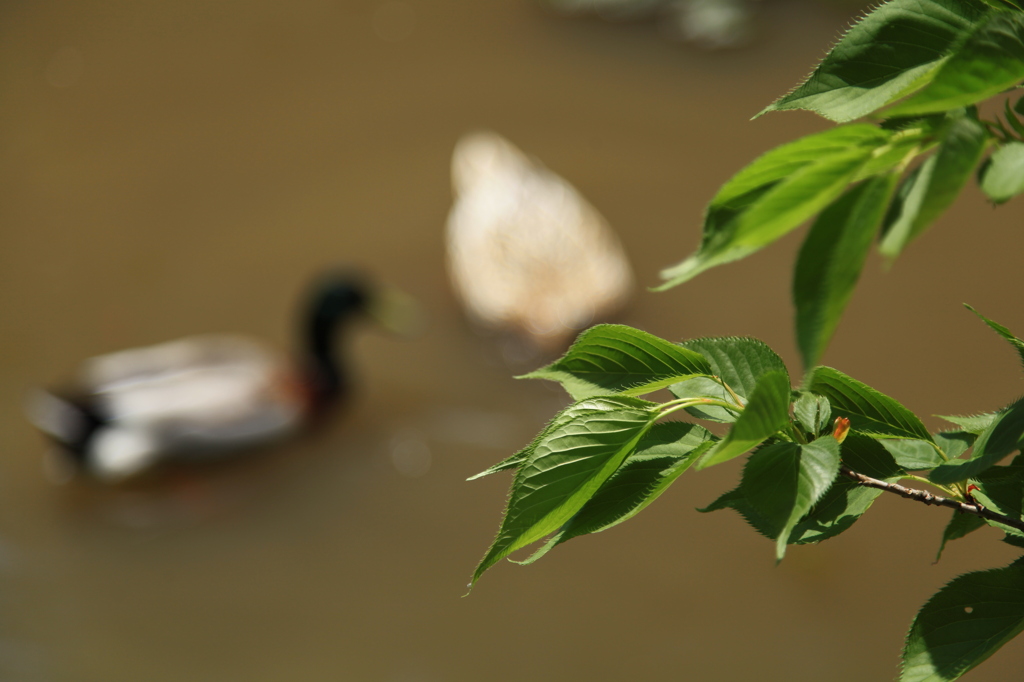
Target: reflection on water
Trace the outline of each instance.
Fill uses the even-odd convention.
[[[452,146],[465,130],[497,128],[570,180],[614,225],[642,285],[695,247],[702,207],[722,182],[758,152],[825,124],[801,113],[747,120],[801,77],[848,18],[824,3],[779,2],[764,8],[763,40],[746,51],[708,53],[656,40],[653,27],[565,21],[520,0],[405,2],[411,13],[379,2],[114,3],[87,1],[71,3],[6,3],[0,10],[0,174],[0,372],[0,524],[0,678],[25,681],[342,680],[698,679],[872,680],[893,678],[901,638],[919,604],[958,572],[1008,564],[1015,553],[984,529],[948,548],[940,565],[931,565],[946,514],[885,498],[847,534],[818,546],[796,548],[775,568],[771,546],[734,515],[694,513],[736,483],[740,468],[728,464],[685,478],[630,524],[571,542],[532,566],[497,565],[466,600],[459,597],[499,523],[508,478],[463,481],[523,446],[567,399],[537,382],[514,381],[494,345],[467,330],[445,272],[444,224],[451,204],[448,171]],[[416,296],[430,313],[431,330],[411,343],[369,333],[350,339],[354,389],[350,409],[317,430],[243,458],[202,467],[172,466],[161,476],[112,487],[81,480],[55,487],[41,474],[42,437],[21,416],[28,389],[71,372],[78,360],[209,330],[247,334],[287,349],[293,305],[308,274],[337,261],[353,261]],[[959,302],[969,299],[1011,328],[1024,328],[1015,288],[998,273],[1016,272],[1022,243],[1019,206],[992,211],[969,192],[888,274],[870,262],[826,361],[926,414],[971,413],[1008,403],[1020,390],[1012,354],[984,327],[964,318]],[[668,338],[748,333],[764,339],[796,367],[788,290],[796,238],[665,294],[636,293],[625,321]],[[972,682],[1019,678],[1024,649],[1016,642],[971,674]],[[985,228],[967,244],[960,230],[981,215]],[[949,356],[973,358],[969,367],[950,366]],[[81,61],[57,54],[72,45]]]

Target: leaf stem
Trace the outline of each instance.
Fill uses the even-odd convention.
[[[933,486],[941,490],[948,495],[955,497],[959,497],[957,491],[942,485],[934,483],[925,478],[911,474],[905,474],[902,478],[916,481],[924,484]]]
[[[741,409],[745,406],[742,400],[726,382],[719,376],[713,376],[734,399],[736,405]]]
[[[664,403],[659,406],[661,412],[661,416],[666,416],[680,410],[699,405],[713,405],[722,407],[737,412],[742,412],[743,408],[735,405],[726,401],[709,398],[683,398]]]
[[[901,485],[872,478],[849,469],[846,465],[841,465],[840,472],[860,485],[874,488],[893,493],[905,498],[915,500],[929,505],[943,506],[974,515],[1024,532],[1024,520],[1018,519],[992,511],[978,504],[972,504],[932,494],[926,491],[907,488]]]

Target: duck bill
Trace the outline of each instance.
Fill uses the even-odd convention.
[[[374,295],[366,309],[369,316],[383,328],[396,335],[407,338],[416,337],[422,335],[426,327],[426,318],[422,308],[412,296],[394,287],[381,287]]]

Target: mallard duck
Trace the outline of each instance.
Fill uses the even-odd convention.
[[[82,366],[71,391],[56,393],[39,391],[30,399],[29,418],[58,444],[75,469],[107,482],[129,478],[166,459],[200,459],[266,442],[294,433],[347,393],[347,375],[335,352],[350,323],[368,313],[381,319],[381,299],[358,274],[346,271],[323,276],[314,286],[300,327],[303,354],[292,363],[256,340],[234,335],[200,335],[147,347],[125,350],[89,359]]]
[[[451,172],[455,200],[447,221],[447,245],[449,272],[454,288],[471,317],[485,327],[516,332],[544,352],[560,349],[590,322],[608,316],[624,304],[633,283],[631,270],[620,243],[604,219],[568,182],[525,155],[504,138],[492,132],[477,132],[462,137],[454,149]]]

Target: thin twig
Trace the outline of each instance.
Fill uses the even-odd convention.
[[[854,471],[843,465],[840,470],[842,474],[850,478],[861,485],[894,493],[902,497],[918,501],[928,505],[935,505],[948,507],[962,512],[972,514],[1019,530],[1024,531],[1024,520],[1016,519],[990,510],[979,504],[972,504],[936,495],[926,491],[908,488],[895,483],[890,483],[867,476]]]

